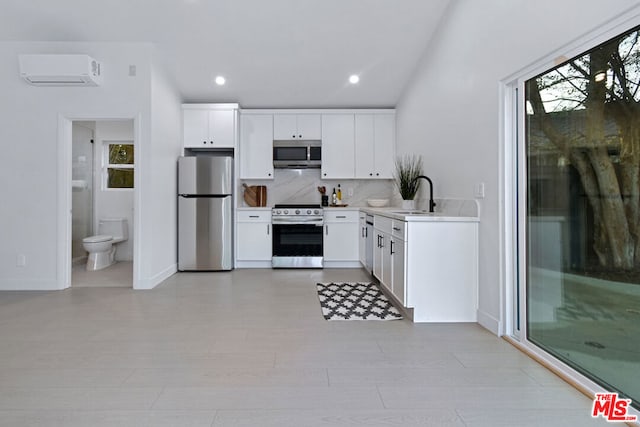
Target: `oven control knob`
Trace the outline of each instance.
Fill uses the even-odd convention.
[[[319,210],[314,210],[314,214],[317,215],[320,213]]]
[[[306,211],[307,215],[309,215],[313,212],[310,210],[308,210]]]
[[[300,210],[296,210],[295,213],[296,214],[300,214]]]
[[[281,214],[281,210],[276,210],[276,214],[278,215]]]
[[[288,210],[284,210],[283,214],[284,213],[286,215],[288,215],[289,211]]]

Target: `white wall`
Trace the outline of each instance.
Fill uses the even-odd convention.
[[[59,257],[66,256],[58,252],[58,206],[59,200],[57,175],[59,115],[75,119],[116,118],[139,118],[135,134],[139,141],[138,154],[150,153],[151,158],[141,158],[141,173],[150,175],[150,179],[141,179],[140,194],[149,209],[141,208],[140,231],[143,236],[162,235],[163,245],[149,238],[137,242],[136,253],[140,254],[135,280],[150,288],[157,274],[175,264],[175,236],[169,212],[174,210],[175,201],[166,196],[173,190],[169,183],[175,176],[175,169],[167,168],[168,144],[179,146],[179,140],[169,139],[156,130],[163,126],[162,120],[168,121],[173,130],[180,116],[173,117],[175,107],[154,106],[152,111],[152,92],[157,102],[175,102],[174,97],[164,96],[170,89],[152,77],[151,64],[152,46],[142,43],[1,42],[0,47],[0,92],[3,100],[0,104],[0,137],[4,165],[0,170],[0,183],[11,183],[0,187],[0,219],[0,289],[59,289],[65,286],[58,271]],[[105,83],[99,87],[36,87],[28,85],[19,77],[18,55],[22,53],[82,53],[91,55],[102,63]],[[19,254],[25,254],[26,266],[18,267],[16,261]],[[159,118],[152,138],[152,114]],[[137,76],[129,76],[129,65],[136,65]],[[159,178],[161,182],[156,184],[151,177]],[[163,113],[163,108],[171,108],[171,112]]]
[[[177,271],[177,159],[182,150],[182,117],[181,106],[182,100],[176,89],[176,85],[171,81],[163,70],[165,69],[154,53],[152,57],[151,80],[151,119],[150,125],[151,141],[139,153],[142,170],[140,178],[145,191],[141,194],[141,208],[145,223],[140,239],[145,243],[140,270],[142,279],[139,284],[139,288],[151,288]]]
[[[95,209],[93,217],[93,231],[98,235],[98,223],[100,218],[126,218],[128,225],[128,240],[117,244],[116,261],[132,261],[134,244],[134,189],[104,189],[104,169],[105,159],[104,154],[105,144],[115,141],[134,141],[134,120],[121,120],[119,121],[99,121],[95,123],[94,164],[94,185]],[[134,147],[134,162],[139,161],[136,151]]]
[[[556,50],[638,3],[631,0],[620,0],[605,4],[591,0],[540,0],[536,1],[524,0],[454,0],[444,17],[414,76],[407,86],[397,106],[398,154],[417,153],[424,156],[425,173],[433,179],[436,197],[474,198],[474,183],[486,183],[486,196],[481,202],[479,285],[479,322],[497,334],[502,331],[499,243],[500,233],[499,215],[500,209],[499,178],[502,168],[499,162],[499,81]]]

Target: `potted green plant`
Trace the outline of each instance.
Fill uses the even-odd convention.
[[[395,182],[398,189],[403,200],[403,208],[408,209],[412,209],[415,207],[415,203],[414,199],[420,187],[420,180],[415,179],[419,176],[423,174],[423,164],[421,155],[410,154],[397,158],[395,164]]]

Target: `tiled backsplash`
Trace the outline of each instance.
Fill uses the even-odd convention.
[[[243,198],[243,183],[249,185],[265,185],[267,189],[267,206],[272,206],[277,203],[300,203],[309,204],[321,202],[321,195],[316,187],[325,186],[329,197],[334,189],[340,184],[344,203],[354,206],[366,206],[366,199],[375,199],[388,198],[393,202],[396,191],[393,180],[320,180],[320,169],[275,169],[274,180],[242,180],[237,190],[239,195],[239,206],[247,206]],[[353,195],[349,197],[349,189],[353,189]]]

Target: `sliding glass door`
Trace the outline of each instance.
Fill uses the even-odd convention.
[[[526,206],[518,207],[525,210],[526,272],[526,331],[528,340],[612,391],[618,391],[633,400],[636,406],[640,399],[640,258],[640,29],[635,28],[525,82],[524,107],[526,182]]]

